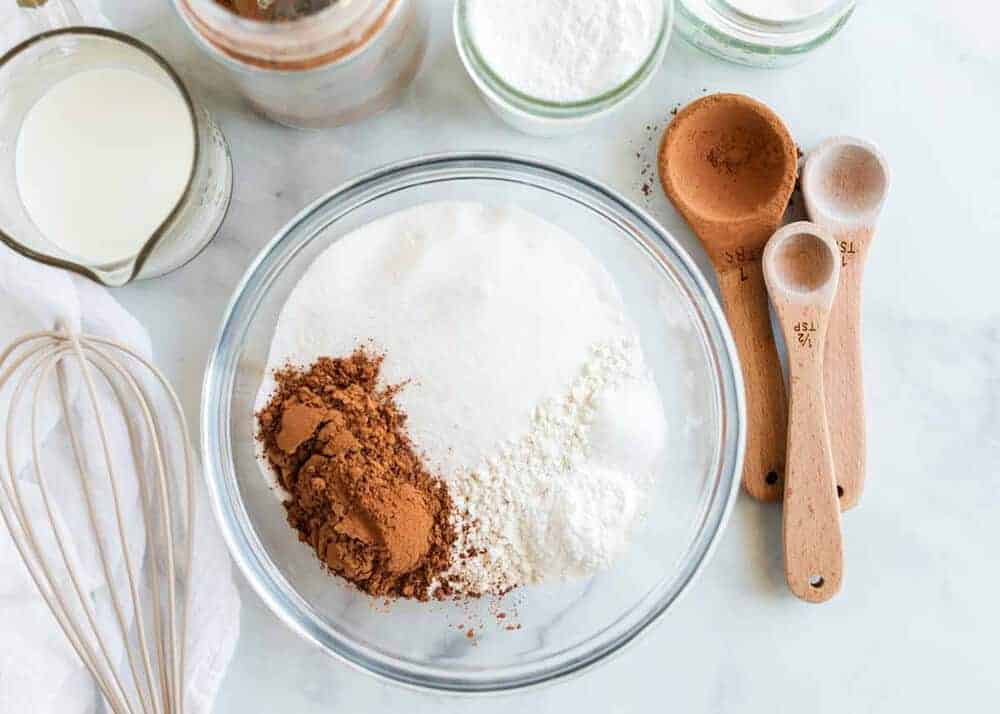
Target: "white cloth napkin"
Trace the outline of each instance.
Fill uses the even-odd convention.
[[[5,527],[0,524],[0,714],[83,714],[101,710],[98,695],[87,671],[77,659],[37,591]],[[77,276],[34,263],[0,245],[0,350],[25,332],[62,326],[118,340],[149,360],[152,351],[148,334],[103,288]],[[186,699],[189,714],[209,714],[238,637],[240,603],[227,553],[210,512],[199,471],[196,478],[197,496],[193,574],[193,592],[188,630]],[[43,449],[49,474],[74,473],[59,410],[54,406],[41,418]],[[138,498],[133,488],[122,492],[129,541],[144,549]],[[17,477],[26,494],[27,509],[44,519],[37,485],[24,457],[17,465]],[[85,590],[92,592],[106,586],[93,552],[79,552]],[[123,448],[115,457],[127,459],[125,424],[112,418],[108,425],[113,444]],[[77,510],[57,500],[57,509],[64,505],[68,532],[87,527]],[[0,420],[5,421],[11,389],[0,391]],[[96,439],[92,424],[85,427],[85,436]],[[14,439],[28,438],[24,431],[15,431]],[[112,569],[121,575],[120,561]],[[4,445],[0,436],[0,454]]]

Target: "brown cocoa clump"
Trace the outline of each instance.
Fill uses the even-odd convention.
[[[265,3],[260,0],[215,0],[221,5],[237,15],[254,20],[273,22],[293,21],[315,13],[332,5],[335,0],[275,0]]]
[[[393,399],[403,385],[379,389],[378,378],[383,358],[360,349],[347,358],[321,358],[307,369],[288,367],[275,373],[277,387],[267,406],[258,413],[258,436],[270,464],[290,498],[285,503],[289,523],[331,571],[345,578],[373,596],[400,596],[427,600],[429,587],[450,565],[451,548],[456,536],[452,523],[453,505],[445,485],[426,470],[406,434],[406,418]],[[434,593],[442,598],[451,592],[445,582]]]

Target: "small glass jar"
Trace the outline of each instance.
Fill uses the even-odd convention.
[[[322,128],[350,123],[390,107],[415,76],[427,46],[428,24],[427,0],[357,0],[339,3],[297,19],[273,22],[244,18],[214,0],[174,0],[175,7],[201,45],[221,64],[249,103],[259,112],[280,123],[297,128]]]
[[[82,18],[71,0],[34,1],[24,9],[29,27],[41,32],[10,49],[0,60],[0,184],[11,188],[0,193],[0,242],[31,259],[80,274],[114,288],[135,280],[157,277],[181,267],[200,253],[217,234],[229,207],[233,182],[231,158],[227,142],[211,116],[190,92],[170,65],[150,47],[128,35],[100,28],[82,26]],[[96,263],[68,252],[44,235],[31,219],[16,186],[17,140],[24,118],[39,99],[61,81],[73,75],[96,68],[125,69],[145,76],[176,92],[186,106],[193,129],[191,170],[185,188],[171,211],[134,254],[111,263]],[[129,202],[127,194],[119,200]]]
[[[677,0],[677,28],[679,33],[694,46],[728,61],[756,67],[774,68],[792,65],[802,60],[808,53],[829,41],[845,24],[853,12],[857,0],[834,0],[815,13],[791,18],[772,18],[757,16],[740,9],[742,4],[728,0]]]
[[[672,30],[674,14],[674,0],[665,0],[660,26],[651,50],[639,68],[621,84],[597,96],[578,101],[561,102],[545,100],[525,94],[501,79],[485,60],[475,44],[468,17],[468,0],[456,0],[453,21],[453,29],[459,54],[467,71],[491,110],[507,124],[524,133],[539,136],[557,136],[577,131],[590,122],[615,110],[644,88],[660,65],[666,52]]]

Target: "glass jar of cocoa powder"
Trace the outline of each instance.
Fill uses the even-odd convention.
[[[173,0],[177,10],[201,45],[227,70],[233,82],[256,110],[280,123],[295,127],[316,128],[341,125],[369,116],[391,105],[416,74],[426,46],[428,29],[427,0]]]

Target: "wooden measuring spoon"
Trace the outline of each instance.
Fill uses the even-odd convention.
[[[841,276],[831,315],[827,338],[825,373],[826,402],[841,508],[845,510],[858,504],[864,486],[866,450],[864,392],[862,375],[861,318],[861,286],[865,261],[889,184],[889,167],[883,155],[869,142],[849,137],[834,137],[822,143],[807,156],[802,173],[802,190],[810,220],[828,230],[840,249]]]
[[[840,516],[824,397],[824,360],[825,338],[840,273],[838,248],[827,232],[815,224],[803,221],[790,224],[776,232],[764,250],[763,269],[766,282],[788,349],[789,393],[788,436],[783,515],[783,538],[786,581],[795,596],[810,602],[822,602],[836,594],[841,584],[843,569],[843,552]]]
[[[785,462],[786,406],[784,382],[770,322],[767,297],[761,269],[761,250],[780,223],[796,181],[797,150],[785,125],[768,107],[749,97],[733,94],[713,94],[689,104],[677,114],[664,134],[659,152],[658,171],[666,194],[701,241],[717,273],[726,315],[738,349],[744,379],[747,416],[747,436],[742,479],[745,489],[758,500],[775,501],[781,498]]]

